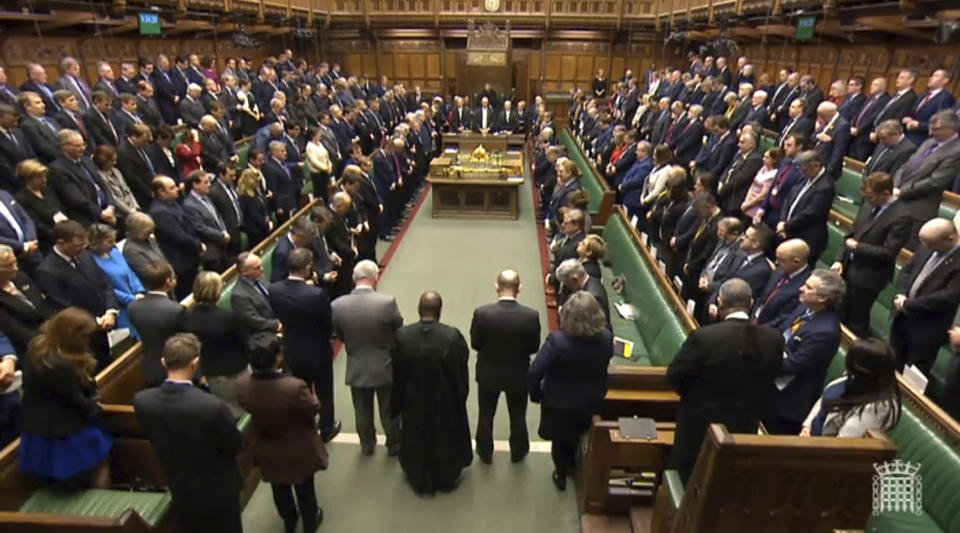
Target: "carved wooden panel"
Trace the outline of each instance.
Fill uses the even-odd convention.
[[[440,58],[440,53],[435,54],[431,53],[425,55],[426,67],[426,76],[429,78],[437,78],[441,77]]]
[[[425,58],[423,54],[408,54],[408,59],[411,78],[417,79],[421,79],[425,77]]]
[[[362,74],[364,70],[363,65],[363,54],[347,54],[345,58],[343,66],[346,71],[351,74]]]
[[[563,55],[561,58],[561,69],[560,78],[564,80],[574,80],[576,77],[576,70],[577,56],[567,55]]]
[[[406,54],[393,54],[393,63],[394,67],[393,74],[395,78],[410,78],[410,71],[409,56]]]
[[[577,61],[577,73],[576,80],[579,82],[588,82],[592,80],[595,72],[594,65],[594,57],[590,56],[578,56]]]

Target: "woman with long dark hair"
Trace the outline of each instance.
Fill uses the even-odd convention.
[[[50,318],[40,329],[40,334],[30,343],[23,367],[23,394],[22,407],[23,432],[20,451],[21,471],[55,484],[73,483],[88,475],[93,488],[109,488],[109,453],[112,447],[112,438],[95,422],[103,410],[96,398],[98,392],[94,374],[98,362],[90,351],[90,338],[98,329],[94,317],[84,310],[74,307],[68,307]]]
[[[800,436],[830,436],[860,438],[870,429],[890,430],[899,422],[901,411],[901,400],[896,375],[897,362],[892,349],[885,341],[874,338],[863,338],[856,341],[847,352],[845,360],[846,366],[845,375],[829,383],[803,424]]]

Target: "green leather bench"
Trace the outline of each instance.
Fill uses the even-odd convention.
[[[682,322],[672,311],[673,307],[635,244],[627,223],[618,212],[608,220],[603,235],[608,245],[608,255],[613,276],[624,275],[627,281],[622,299],[635,305],[641,314],[632,324],[624,320],[612,308],[611,316],[614,320],[614,330],[617,335],[636,342],[635,352],[643,352],[646,358],[637,357],[637,361],[656,366],[667,366],[687,336]],[[611,302],[621,299],[611,291]]]
[[[769,149],[776,146],[776,139],[768,136],[761,136],[760,145],[761,152],[765,152]]]
[[[128,509],[132,509],[151,527],[157,527],[172,508],[172,498],[168,492],[136,492],[117,490],[93,489],[74,491],[64,491],[51,488],[41,488],[30,497],[18,511],[25,513],[38,513],[65,516],[74,516],[108,518],[120,518]]]
[[[832,205],[834,210],[845,217],[855,220],[863,200],[862,194],[860,189],[861,179],[861,174],[855,170],[851,169],[847,167],[843,167],[841,175],[835,185],[835,197]]]

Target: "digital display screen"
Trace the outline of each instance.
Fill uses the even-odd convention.
[[[803,16],[798,19],[795,39],[800,40],[809,40],[813,38],[816,25],[816,16]]]
[[[139,19],[140,35],[161,35],[161,21],[159,13],[139,13]]]

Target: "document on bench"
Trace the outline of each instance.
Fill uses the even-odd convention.
[[[906,367],[902,375],[905,381],[909,386],[922,394],[924,393],[929,380],[915,365],[911,365]]]
[[[634,342],[620,337],[614,336],[614,355],[628,359],[632,359],[632,353]]]
[[[614,305],[619,315],[623,318],[627,320],[632,320],[636,319],[639,315],[639,310],[633,305],[629,303],[625,302],[615,302]]]
[[[622,417],[618,418],[620,434],[627,439],[633,439],[654,440],[658,438],[658,434],[655,421],[651,418],[642,418],[634,416],[635,417]]]

